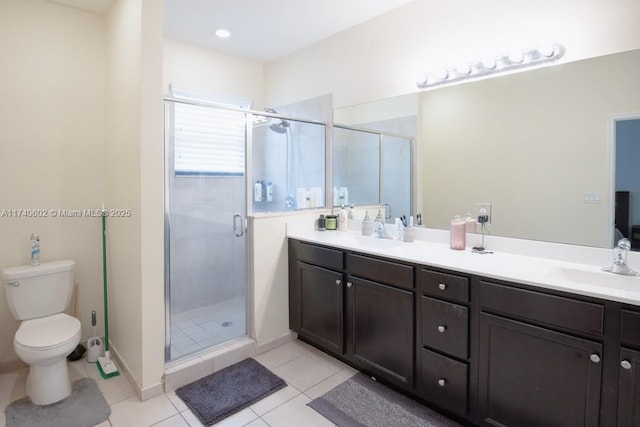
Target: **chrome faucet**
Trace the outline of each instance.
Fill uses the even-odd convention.
[[[640,276],[640,273],[633,270],[627,265],[627,256],[628,252],[631,248],[631,244],[629,240],[625,238],[618,240],[618,243],[614,249],[614,255],[613,264],[609,267],[603,267],[602,270],[604,271],[611,272],[617,274],[633,276]]]
[[[385,239],[392,239],[392,236],[387,233],[385,227],[383,220],[379,220],[377,217],[373,224],[373,233],[374,237]]]

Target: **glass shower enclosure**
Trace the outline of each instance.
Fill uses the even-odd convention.
[[[171,363],[248,335],[248,244],[246,218],[248,214],[284,211],[324,206],[325,182],[325,123],[281,117],[273,111],[264,113],[184,99],[165,98],[165,315],[166,319],[165,362]]]
[[[245,335],[247,331],[246,321],[247,305],[247,270],[245,218],[247,209],[246,184],[246,112],[238,111],[185,102],[165,101],[165,156],[166,162],[165,193],[165,275],[166,319],[165,361],[170,362]]]

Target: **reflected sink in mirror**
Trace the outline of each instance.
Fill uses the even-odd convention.
[[[381,250],[404,246],[406,243],[397,240],[389,239],[384,239],[371,236],[366,236],[359,234],[349,233],[341,234],[336,241],[338,244],[342,243],[342,244],[364,248],[375,249],[381,249]]]
[[[552,277],[559,279],[591,286],[616,287],[636,287],[640,291],[640,277],[623,275],[602,271],[602,268],[584,266],[583,268],[566,266],[558,266],[551,270]]]

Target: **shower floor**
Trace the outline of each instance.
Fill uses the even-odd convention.
[[[245,297],[234,299],[178,313],[172,313],[171,320],[171,361],[175,360],[202,350],[222,343],[229,340],[246,334],[246,306]]]

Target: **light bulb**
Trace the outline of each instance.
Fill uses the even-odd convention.
[[[223,28],[220,28],[215,31],[215,35],[220,38],[228,38],[231,36],[231,32],[227,29]]]

